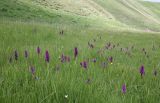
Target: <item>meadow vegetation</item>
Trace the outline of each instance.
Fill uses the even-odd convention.
[[[72,4],[70,0],[55,0],[54,2],[50,0],[28,0],[24,1],[20,0],[1,0],[0,3],[0,103],[109,103],[126,103],[130,102],[137,103],[158,103],[160,100],[160,74],[160,32],[159,34],[160,27],[159,23],[160,18],[158,10],[159,10],[159,4],[149,3],[137,1],[126,0],[128,4],[117,0],[81,0]],[[86,11],[81,12],[80,8]],[[73,10],[69,5],[73,5]],[[146,18],[150,13],[153,14]],[[135,6],[140,5],[139,8]]]

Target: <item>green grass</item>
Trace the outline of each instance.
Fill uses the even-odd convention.
[[[25,1],[17,0],[4,0],[0,2],[0,81],[0,103],[131,103],[158,103],[160,100],[159,95],[160,97],[160,79],[160,63],[159,59],[160,51],[160,33],[158,32],[147,32],[143,30],[144,26],[136,18],[136,16],[142,18],[139,20],[143,20],[143,18],[132,9],[126,9],[120,1],[107,1],[97,0],[97,3],[101,5],[105,8],[108,8],[107,3],[113,4],[117,7],[121,7],[120,10],[124,10],[129,13],[137,14],[133,20],[128,13],[120,14],[114,6],[108,10],[115,18],[111,20],[98,16],[93,13],[92,16],[83,17],[83,16],[74,14],[78,11],[71,13],[65,13],[61,7],[58,11],[48,9],[51,7],[46,9],[41,5],[34,7],[36,1],[30,0]],[[60,57],[63,54],[70,57],[71,61],[67,63],[61,63]],[[147,23],[148,27],[156,31],[158,31],[157,24],[148,25],[154,21],[149,21]],[[80,62],[85,60],[89,62],[87,70],[80,66]],[[45,63],[45,51],[48,50],[50,55],[50,63]],[[142,64],[145,68],[145,75],[141,78],[139,70]],[[79,52],[77,60],[74,59],[74,47],[77,47]],[[121,90],[123,84],[126,84],[127,91],[124,95]],[[18,61],[14,60],[14,51],[17,50],[19,55],[18,57]],[[112,48],[115,44],[115,48],[111,49],[105,49],[106,45],[110,42]],[[42,51],[38,57],[36,50],[39,45]],[[23,54],[26,49],[29,53],[29,57],[26,59]],[[124,15],[128,15],[128,23],[122,20]],[[33,65],[35,68],[35,73],[33,76],[30,70]],[[88,47],[88,42],[91,42],[95,46],[93,48]],[[113,58],[113,65],[107,59],[112,56]],[[152,75],[155,69],[158,73],[157,76]],[[146,55],[141,51],[144,47],[147,53]],[[104,62],[108,65],[104,68],[101,66]],[[60,31],[64,30],[64,35],[60,35]],[[97,62],[93,64],[92,60],[96,58]],[[151,12],[149,10],[145,11],[141,10],[145,13]],[[158,18],[158,13],[152,17]],[[10,64],[9,60],[12,56],[12,61]],[[133,2],[129,1],[134,6],[135,6]],[[66,0],[64,4],[68,5]],[[136,28],[132,27],[136,24]],[[64,98],[67,94],[68,98]],[[143,5],[151,5],[149,4],[142,4]],[[74,8],[78,10],[75,5]],[[81,4],[76,4],[83,6]]]
[[[160,82],[159,79],[159,75],[155,77],[153,74],[153,70],[156,69],[159,74],[159,69],[160,41],[159,42],[160,37],[159,34],[153,34],[138,32],[113,32],[101,30],[97,30],[86,28],[77,28],[77,27],[70,29],[70,27],[66,27],[64,30],[64,35],[59,35],[59,28],[51,25],[45,25],[20,22],[11,22],[3,21],[0,25],[1,50],[0,51],[1,54],[0,59],[1,74],[0,89],[0,100],[2,103],[15,102],[25,103],[30,102],[34,103],[37,102],[61,102],[59,103],[68,102],[83,102],[87,103],[100,102],[143,102],[147,103],[159,101],[159,86]],[[96,53],[101,49],[104,48],[105,44],[109,42],[116,45],[118,43],[121,45],[111,50],[104,50],[101,55]],[[85,70],[80,66],[80,62],[89,58],[91,61],[93,58],[97,58],[97,63],[89,62],[89,66],[87,70]],[[63,53],[71,57],[71,63],[60,63],[59,56]],[[19,59],[16,63],[15,59],[11,64],[8,61],[11,55],[14,55],[14,50],[17,50],[19,54]],[[51,60],[50,63],[46,65],[44,58],[45,50],[49,50]],[[36,75],[39,79],[37,80],[33,79],[29,67],[33,65],[36,69]],[[79,55],[77,61],[74,60],[73,55],[73,50],[75,46],[79,48]],[[139,67],[144,64],[146,73],[142,80],[140,76],[139,71]],[[87,41],[93,41],[93,39],[96,39],[95,45],[95,49],[88,48]],[[132,57],[130,57],[120,50],[120,48],[125,48],[128,47]],[[121,94],[121,87],[124,82],[127,86],[127,94]],[[36,51],[37,46],[41,46],[42,52],[38,58]],[[107,58],[113,55],[114,61],[112,65],[107,62]],[[142,48],[145,48],[149,56],[149,59],[141,52]],[[28,50],[29,54],[29,58],[27,59],[24,58],[24,50]],[[105,69],[100,66],[103,61],[109,64]],[[87,85],[86,81],[89,77],[91,79],[91,83]],[[56,66],[60,66],[60,70],[56,72]],[[132,45],[134,45],[134,50],[130,49]],[[65,99],[64,95],[68,95],[68,99]],[[155,50],[152,50],[153,45],[155,46]],[[99,36],[101,36],[101,40]]]

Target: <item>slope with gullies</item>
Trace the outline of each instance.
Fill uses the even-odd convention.
[[[39,18],[42,20],[48,20],[49,22],[53,22],[65,24],[74,24],[78,25],[81,24],[99,27],[103,27],[118,28],[116,29],[122,28],[147,31],[160,31],[160,13],[159,15],[160,8],[160,4],[150,3],[139,0],[10,0],[2,0],[4,1],[0,1],[1,11],[1,16],[8,16],[10,17],[15,16],[16,18],[20,17],[30,19],[35,18]],[[10,8],[12,6],[17,9],[15,11]],[[9,13],[4,13],[6,12],[11,12]],[[15,5],[16,3],[16,7],[14,7]],[[9,3],[12,2],[14,3]],[[20,7],[18,6],[21,5]],[[26,7],[25,9],[23,8]]]
[[[157,14],[153,12],[146,6],[144,6],[143,1],[129,0],[93,0],[100,5],[114,16],[116,19],[117,20],[130,26],[136,28],[152,30],[159,30],[160,24],[160,19],[156,16]],[[160,5],[159,3],[158,5]]]

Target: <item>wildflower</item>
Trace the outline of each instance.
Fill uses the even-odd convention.
[[[37,50],[38,56],[40,54],[41,50],[39,46],[38,45]]]
[[[65,98],[68,98],[68,95],[65,95]]]
[[[113,56],[109,57],[109,61],[112,65],[113,63],[113,57],[111,57]]]
[[[86,61],[84,61],[80,63],[81,67],[85,68],[86,70],[88,66],[88,65]]]
[[[35,69],[32,65],[30,69],[32,74],[33,76],[35,73]]]
[[[63,53],[61,56],[61,61],[62,63],[66,62],[70,62],[70,57],[69,56],[65,56]]]
[[[124,83],[122,86],[122,93],[125,94],[126,92],[126,85]]]
[[[61,57],[61,62],[63,63],[65,60],[64,54],[62,54]]]
[[[83,63],[83,66],[86,70],[87,66],[87,62],[85,60]]]
[[[28,51],[26,49],[24,54],[25,56],[25,58],[28,58]]]
[[[18,60],[18,53],[15,49],[15,60]]]
[[[140,67],[140,71],[141,77],[145,74],[144,66],[143,65]]]
[[[78,48],[76,46],[74,49],[74,57],[77,58],[78,54]]]
[[[48,49],[45,54],[45,61],[49,63],[50,59],[50,58],[49,54]]]

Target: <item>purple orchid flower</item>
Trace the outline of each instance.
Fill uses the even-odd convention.
[[[66,62],[70,62],[70,57],[69,56],[65,56],[63,53],[61,56],[61,61],[62,63]]]
[[[145,74],[145,70],[143,64],[140,68],[140,71],[141,77]]]
[[[41,50],[39,46],[37,48],[37,54],[39,55],[41,52]]]
[[[85,61],[84,61],[80,63],[81,67],[85,68],[86,70],[88,67],[88,63]]]
[[[78,54],[78,48],[76,46],[74,49],[74,57],[77,58]]]
[[[50,59],[49,53],[47,49],[45,55],[45,61],[49,63]]]
[[[113,57],[111,57],[113,56],[109,57],[109,62],[112,63],[113,63]]]
[[[125,94],[126,92],[126,85],[124,83],[122,86],[122,93]]]
[[[32,74],[33,76],[35,73],[35,69],[32,65],[30,69]]]

